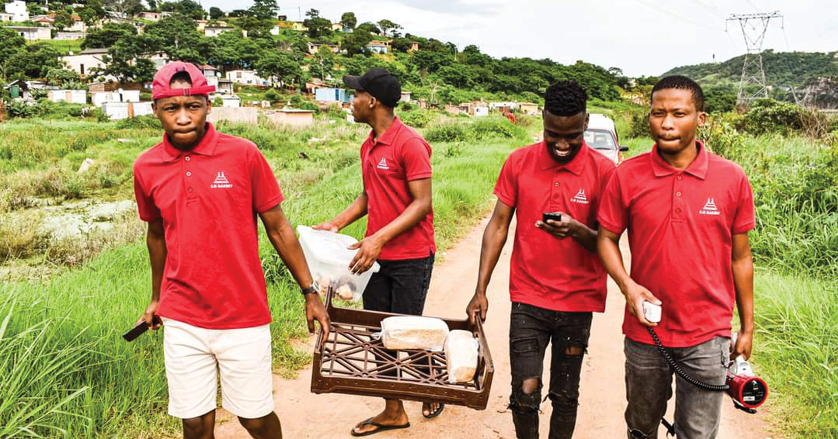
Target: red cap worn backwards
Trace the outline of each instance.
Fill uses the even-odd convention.
[[[208,93],[215,91],[216,87],[208,85],[207,79],[194,64],[176,61],[165,65],[155,74],[152,89],[152,100],[170,97],[179,96],[202,95],[208,98]],[[170,85],[174,75],[185,71],[189,75],[192,86],[184,89],[172,89]]]

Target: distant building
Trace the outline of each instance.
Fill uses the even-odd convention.
[[[149,21],[155,21],[153,22],[159,21],[163,17],[162,13],[158,12],[148,11],[143,11],[139,16],[139,18]]]
[[[7,29],[11,29],[17,33],[22,37],[27,40],[31,41],[44,40],[52,40],[51,32],[51,28],[42,27],[12,26],[8,26]]]
[[[352,95],[345,89],[329,87],[323,87],[315,90],[315,100],[323,102],[334,102],[349,103],[352,99]]]
[[[241,99],[237,96],[231,93],[229,94],[221,94],[211,95],[211,101],[213,101],[220,98],[222,101],[222,107],[231,108],[237,108],[241,107]]]
[[[519,106],[520,112],[525,115],[529,115],[533,116],[538,115],[539,106],[535,103],[520,103]]]
[[[86,104],[87,94],[87,90],[53,90],[48,92],[48,99],[53,102],[65,102],[75,104]]]
[[[118,120],[153,114],[152,102],[104,102],[101,106],[103,112],[112,120]]]
[[[76,40],[84,38],[85,33],[81,32],[57,32],[56,35],[55,40]]]
[[[250,85],[267,86],[271,85],[269,81],[258,76],[256,72],[252,70],[234,70],[226,72],[226,78],[235,83]]]
[[[69,66],[70,70],[73,70],[83,78],[91,74],[91,69],[104,69],[106,65],[104,58],[107,54],[107,49],[101,48],[97,48],[95,49],[87,49],[82,51],[78,54],[69,55],[61,57],[61,60]]]
[[[309,110],[287,109],[288,108],[276,111],[269,115],[269,119],[277,123],[294,126],[308,126],[314,124],[314,119],[313,112]]]
[[[453,115],[458,115],[462,112],[461,111],[460,107],[452,105],[446,105],[443,110]]]
[[[411,103],[411,97],[412,93],[408,91],[402,91],[400,100],[399,102]]]
[[[206,37],[216,37],[222,33],[225,32],[235,31],[236,29],[230,26],[215,26],[209,27],[209,26],[204,28],[203,32]]]
[[[333,43],[315,42],[308,42],[308,49],[309,53],[313,55],[317,53],[320,48],[324,46],[329,48],[331,52],[336,54],[340,52],[340,49],[338,45]]]
[[[485,105],[476,105],[473,109],[473,116],[478,117],[485,117],[489,115],[489,107]]]
[[[107,102],[129,102],[133,103],[140,102],[140,94],[142,87],[140,84],[132,83],[126,83],[122,84],[114,82],[100,82],[98,83],[93,83],[89,85],[89,90],[91,94],[91,101],[95,106],[100,107]]]
[[[216,90],[218,93],[225,94],[234,94],[234,85],[233,81],[227,79],[219,78],[218,83]]]
[[[367,44],[367,48],[374,53],[381,54],[386,54],[390,52],[391,45],[391,41],[380,41],[374,40]]]
[[[0,13],[0,22],[12,22],[13,20],[13,16],[12,14],[4,13]]]
[[[26,5],[26,2],[21,0],[16,0],[9,3],[4,3],[4,9],[7,14],[11,15],[11,21],[16,22],[24,22],[29,20],[30,18]]]
[[[410,47],[409,52],[418,51],[420,47],[419,46],[419,42],[416,42],[414,41],[410,43]]]

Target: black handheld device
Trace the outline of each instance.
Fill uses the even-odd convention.
[[[542,220],[545,224],[548,220],[551,220],[559,222],[561,221],[562,217],[561,213],[558,213],[554,212],[552,213],[543,213]]]
[[[149,325],[145,321],[141,321],[130,330],[124,334],[123,333],[123,338],[128,342],[132,341],[141,335],[149,329]],[[156,325],[162,323],[161,319],[155,315],[153,317],[153,323]]]

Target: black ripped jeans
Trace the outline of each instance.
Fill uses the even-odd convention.
[[[549,398],[552,403],[549,439],[568,439],[572,437],[577,415],[580,375],[585,349],[588,343],[592,319],[592,312],[569,312],[553,311],[522,303],[512,303],[510,327],[510,359],[512,374],[512,389],[509,408],[511,409],[518,439],[533,439],[539,437],[539,408],[541,401],[543,363],[547,345],[552,344],[550,373]],[[524,381],[537,378],[537,386],[533,392],[527,393],[523,391]],[[569,354],[567,350],[580,347],[580,354]]]

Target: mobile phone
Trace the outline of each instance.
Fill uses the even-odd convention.
[[[562,217],[561,213],[553,212],[551,213],[543,213],[542,217],[542,221],[545,223],[549,220],[560,222]]]
[[[123,338],[128,342],[132,341],[141,335],[149,329],[149,325],[145,321],[141,321],[130,330],[124,334],[123,333]],[[154,326],[162,323],[161,319],[154,314],[153,319]]]

